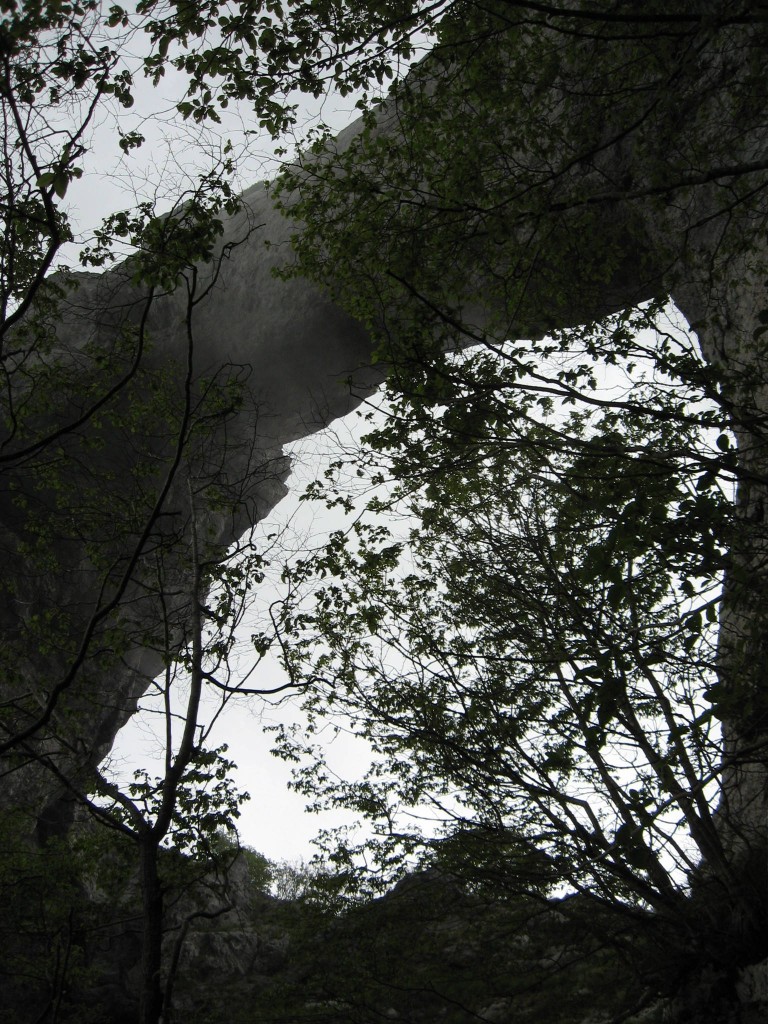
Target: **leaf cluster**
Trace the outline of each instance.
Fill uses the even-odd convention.
[[[722,885],[738,899],[744,879],[728,862],[713,810],[722,776],[720,721],[730,713],[717,694],[716,626],[734,521],[731,491],[740,471],[729,439],[727,410],[711,401],[711,384],[691,341],[670,328],[660,307],[650,307],[605,323],[544,338],[449,355],[415,392],[391,388],[391,415],[367,437],[384,476],[400,480],[393,494],[369,504],[376,520],[362,518],[293,570],[297,592],[311,580],[314,601],[286,607],[287,661],[293,678],[311,679],[313,688],[305,704],[316,731],[330,718],[371,743],[372,764],[363,782],[342,782],[323,766],[323,749],[284,734],[283,751],[304,762],[295,784],[321,806],[346,806],[370,821],[378,838],[347,850],[348,866],[372,861],[390,879],[415,851],[464,850],[460,873],[472,885],[493,884],[496,892],[545,894],[565,887],[624,914],[674,921],[689,943],[690,891],[702,860],[714,866]],[[716,926],[693,943],[717,957]]]

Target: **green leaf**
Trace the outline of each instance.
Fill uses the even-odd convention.
[[[69,184],[70,178],[66,172],[59,172],[54,176],[53,185],[54,190],[58,198],[62,199],[65,197]]]

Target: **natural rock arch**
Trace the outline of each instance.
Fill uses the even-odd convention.
[[[224,220],[219,254],[210,265],[201,267],[200,291],[206,289],[205,275],[217,277],[215,288],[195,307],[191,343],[187,331],[188,296],[183,288],[151,297],[131,280],[130,263],[103,274],[76,274],[59,306],[56,336],[63,350],[78,349],[91,341],[108,352],[124,330],[140,330],[150,350],[141,360],[150,371],[163,368],[183,379],[188,351],[193,353],[195,378],[213,378],[225,368],[245,370],[249,400],[241,412],[226,419],[225,470],[235,483],[250,476],[248,492],[237,517],[216,522],[211,545],[223,552],[283,497],[289,466],[281,454],[282,446],[317,431],[351,410],[384,380],[386,364],[371,362],[373,343],[369,331],[331,300],[325,291],[303,277],[274,275],[292,261],[290,242],[297,225],[277,209],[268,185],[258,184],[243,194],[241,210]],[[134,647],[123,656],[121,669],[110,669],[103,691],[80,695],[77,681],[67,688],[58,706],[76,707],[76,731],[68,736],[86,762],[101,760],[153,676],[162,670],[162,659],[148,650]],[[4,608],[7,622],[40,612],[52,600],[61,607],[76,602],[85,606],[74,619],[74,629],[85,632],[102,583],[78,547],[60,549],[60,579],[42,589]],[[37,791],[38,812],[46,822],[45,830],[68,818],[70,803],[48,771],[30,788],[30,770],[15,773],[4,799],[13,807],[21,791]],[[601,314],[650,297],[633,277],[611,283]],[[6,551],[14,552],[25,529],[13,509],[15,498],[5,494]],[[33,660],[31,671],[43,678],[57,673],[56,656]],[[158,612],[152,600],[140,611],[130,613],[137,625]],[[124,481],[115,480],[113,502],[127,501]],[[543,323],[522,323],[519,334],[542,331]],[[339,137],[342,143],[359,133],[359,121]],[[61,753],[59,768],[71,772],[71,754]],[[473,310],[473,324],[482,326],[482,312]],[[44,727],[34,741],[45,743],[48,730]],[[24,577],[23,562],[17,560],[13,570]],[[201,508],[196,513],[203,519],[211,511]]]
[[[215,510],[195,509],[215,527],[210,544],[223,550],[256,518],[264,515],[282,495],[286,468],[279,460],[280,445],[312,432],[347,411],[382,378],[382,366],[371,367],[371,335],[318,286],[301,276],[276,277],[273,272],[291,261],[290,241],[297,224],[276,208],[268,188],[260,184],[244,194],[241,211],[225,220],[217,258],[197,269],[193,322],[189,323],[190,293],[184,288],[151,297],[132,281],[130,263],[101,276],[82,275],[63,303],[56,332],[63,348],[77,352],[90,340],[110,352],[125,325],[140,326],[149,341],[144,366],[183,377],[190,353],[196,380],[247,368],[249,402],[227,419],[224,469],[236,484],[258,450],[258,466],[237,517],[219,521]],[[712,365],[738,364],[759,325],[764,302],[761,292],[766,264],[760,182],[765,169],[754,157],[765,135],[753,127],[732,162],[740,177],[755,181],[755,199],[737,211],[722,202],[721,183],[734,177],[731,170],[714,168],[685,184],[686,203],[659,207],[657,185],[637,178],[628,189],[595,202],[590,244],[603,233],[612,241],[615,273],[603,280],[578,278],[578,240],[574,240],[572,264],[541,265],[542,283],[530,281],[530,292],[538,297],[560,273],[565,297],[553,310],[523,309],[519,319],[507,321],[507,332],[521,336],[575,320],[586,320],[668,292],[697,331],[704,355]],[[81,694],[74,682],[61,700],[73,713],[70,738],[79,758],[96,760],[104,753],[149,678],[159,667],[156,659],[136,647],[124,652],[122,669],[111,672],[94,700],[93,679]],[[60,577],[30,584],[7,598],[3,613],[8,629],[21,624],[45,603],[72,610],[73,628],[83,630],[88,623],[99,582],[79,546],[62,547]],[[4,497],[4,545],[12,574],[25,580],[24,554],[19,545],[26,526],[9,491]],[[604,148],[586,174],[599,182],[625,180],[631,154],[623,140]],[[404,145],[397,97],[381,109],[376,137],[394,147]],[[56,817],[61,788],[50,781],[33,787],[36,814]],[[45,681],[55,666],[56,652],[30,655],[28,671],[37,676],[45,705]],[[754,809],[764,804],[762,775],[758,773],[739,798]],[[709,107],[721,94],[703,91],[698,123],[718,127]],[[342,155],[361,135],[360,121],[340,135],[335,151]],[[153,614],[154,603],[134,600],[129,613],[138,626]],[[10,803],[30,781],[27,771],[11,776]],[[128,501],[129,474],[115,481],[114,501]],[[476,305],[466,312],[474,328],[483,329],[485,312]],[[739,631],[737,608],[724,626]],[[726,236],[729,254],[726,266],[718,258]],[[34,735],[35,743],[46,743],[46,723]],[[562,235],[569,236],[568,211],[564,208]],[[753,506],[760,499],[757,485],[748,497]],[[333,148],[322,159],[334,167]],[[477,254],[476,246],[467,250],[468,262]],[[169,451],[160,451],[158,461],[170,459]]]

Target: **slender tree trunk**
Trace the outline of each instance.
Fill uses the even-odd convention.
[[[161,960],[163,925],[163,894],[158,874],[158,848],[153,836],[148,835],[143,838],[140,848],[140,861],[143,914],[142,975],[139,1024],[157,1024],[162,1019],[163,1005],[163,992],[161,982]]]

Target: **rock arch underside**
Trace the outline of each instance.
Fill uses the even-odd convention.
[[[654,298],[671,297],[696,333],[705,362],[718,375],[742,454],[736,530],[721,617],[721,663],[724,682],[737,676],[753,696],[747,721],[737,711],[725,722],[723,798],[732,830],[727,843],[736,858],[740,844],[762,857],[768,913],[768,780],[765,767],[766,595],[762,519],[765,485],[766,358],[768,166],[768,12],[763,5],[684,4],[688,22],[608,21],[599,34],[562,40],[562,51],[535,81],[525,54],[538,38],[500,27],[483,45],[464,39],[425,60],[379,109],[370,134],[359,121],[295,169],[279,204],[266,184],[245,191],[240,209],[225,219],[216,254],[174,289],[146,291],[130,262],[102,274],[75,274],[55,312],[56,347],[43,358],[61,359],[73,384],[36,413],[42,437],[61,424],[83,423],[61,434],[47,481],[34,458],[10,457],[0,478],[0,538],[5,576],[0,621],[15,663],[3,663],[3,704],[35,694],[8,731],[25,742],[7,745],[1,799],[4,807],[23,808],[41,835],[67,826],[73,798],[60,781],[103,757],[164,659],[147,634],[169,609],[179,637],[188,626],[190,565],[178,554],[157,574],[165,536],[203,536],[207,559],[223,552],[282,498],[289,468],[281,447],[347,413],[383,381],[387,363],[372,360],[373,348],[402,335],[421,270],[445,250],[441,287],[425,296],[452,323],[461,322],[458,343],[482,336],[503,340],[593,320]],[[159,386],[167,390],[167,416],[174,422],[211,394],[238,394],[230,409],[218,408],[219,426],[197,447],[194,432],[182,456],[142,399]],[[129,428],[108,415],[84,417],[94,401],[75,384],[95,374],[98,386],[111,387],[134,366],[139,338],[139,368],[117,403],[137,413]],[[94,512],[95,543],[81,523],[62,528],[67,487],[85,495],[96,478],[109,481],[109,514]],[[478,128],[502,94],[532,119],[488,126],[487,148],[478,145]],[[377,323],[355,318],[354,274],[384,297]],[[50,648],[42,640],[52,620],[69,623],[70,649]],[[434,184],[471,191],[463,208],[447,205]],[[37,545],[47,518],[56,557],[47,568]],[[355,232],[367,216],[377,236],[356,249]],[[110,532],[111,523],[135,505],[137,525]],[[294,235],[315,245],[295,268]],[[110,630],[118,619],[128,642],[115,651]],[[547,205],[529,206],[531,180]],[[159,509],[147,533],[142,509]],[[484,209],[481,198],[490,191],[498,201]]]

